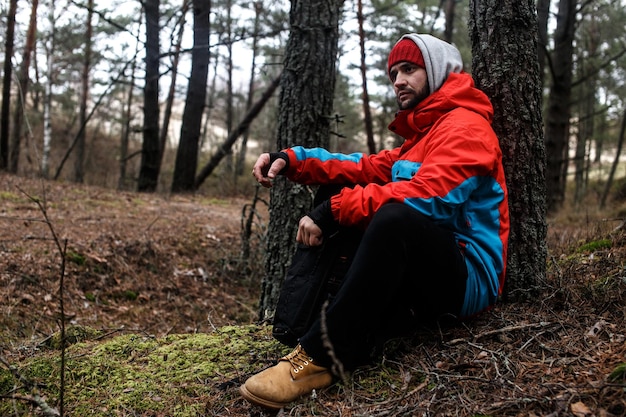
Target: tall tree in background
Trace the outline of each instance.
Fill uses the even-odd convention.
[[[500,140],[509,194],[510,218],[510,232],[507,277],[505,295],[521,299],[533,294],[545,280],[546,271],[547,245],[545,165],[546,161],[544,145],[542,138],[542,113],[541,86],[537,50],[537,19],[533,0],[470,0],[470,33],[473,54],[472,71],[478,87],[486,93],[492,101],[495,113],[493,127]]]
[[[54,57],[56,45],[56,28],[55,5],[55,0],[49,0],[48,18],[49,30],[47,36],[45,48],[46,52],[46,79],[44,89],[45,90],[43,108],[43,141],[41,163],[41,174],[43,178],[48,178],[50,166],[50,158],[52,139],[52,101],[54,78]]]
[[[290,36],[285,50],[284,69],[281,82],[280,106],[276,150],[297,145],[308,147],[322,146],[327,147],[329,142],[330,122],[328,115],[332,114],[339,35],[339,23],[344,0],[334,0],[328,1],[313,0],[309,1],[292,1],[290,15]],[[312,206],[311,191],[300,185],[291,183],[283,177],[279,177],[271,190],[270,217],[267,242],[266,274],[263,280],[260,307],[260,319],[267,319],[273,315],[281,286],[295,248],[295,235],[297,222]]]
[[[119,155],[118,159],[119,175],[117,185],[117,190],[126,190],[130,188],[127,179],[127,166],[129,158],[129,147],[131,134],[135,93],[135,89],[137,80],[136,72],[137,64],[137,57],[142,46],[139,35],[141,31],[141,16],[137,16],[137,32],[134,37],[134,54],[130,63],[130,75],[125,88],[127,92],[122,95],[127,94],[125,99],[122,103],[122,111],[120,120],[121,126]]]
[[[260,18],[264,10],[263,3],[259,1],[254,1],[253,5],[255,12],[254,23],[252,37],[252,52],[250,72],[250,77],[248,87],[247,97],[245,111],[249,112],[254,103],[254,98],[256,90],[256,61],[258,53],[258,42],[260,35]],[[247,152],[247,145],[249,137],[249,130],[247,127],[242,137],[242,139],[239,154],[236,160],[235,170],[235,174],[234,178],[236,183],[239,176],[243,175]]]
[[[162,126],[160,130],[160,138],[159,140],[161,153],[160,160],[162,162],[166,147],[169,127],[171,121],[172,111],[176,97],[176,89],[183,38],[185,32],[186,18],[188,12],[191,5],[191,0],[183,0],[183,3],[180,14],[180,18],[178,22],[178,32],[176,36],[176,40],[172,41],[174,48],[171,58],[170,73],[170,84],[169,89],[165,103]]]
[[[552,212],[561,208],[564,201],[568,158],[568,144],[570,129],[570,124],[573,59],[576,16],[578,0],[560,0],[559,5],[556,30],[554,36],[554,49],[551,55],[549,70],[551,82],[545,118],[545,142],[547,157],[547,169],[546,173],[548,210]]]
[[[611,166],[608,178],[605,185],[604,190],[601,196],[599,204],[600,208],[604,208],[605,206],[609,191],[612,185],[622,151],[625,137],[626,137],[626,109],[622,115],[622,120],[620,130],[619,132],[617,145],[613,162]]]
[[[210,23],[209,19],[211,2],[204,0],[193,0],[192,4],[194,17],[193,28],[194,35],[191,70],[181,129],[180,141],[177,152],[172,187],[172,192],[195,191],[195,176],[197,168],[199,142],[206,97],[209,57],[209,45]]]
[[[159,61],[160,45],[159,38],[160,26],[159,21],[160,13],[159,9],[160,5],[160,0],[146,0],[144,3],[146,30],[144,105],[142,156],[138,184],[138,191],[147,192],[154,192],[157,187],[160,168],[160,160],[161,152],[159,140]]]
[[[598,65],[597,60],[598,50],[600,46],[600,33],[596,17],[597,11],[593,9],[595,5],[589,4],[590,10],[581,20],[582,27],[579,31],[584,49],[578,56],[578,63],[577,67],[578,81],[572,85],[577,84],[577,100],[578,124],[574,162],[575,169],[574,180],[574,205],[578,208],[583,201],[586,193],[589,167],[588,149],[595,132],[596,95],[598,80],[598,72],[594,70]]]
[[[136,77],[135,73],[136,69],[136,61],[134,58],[130,67],[130,77],[127,90],[128,91],[121,119],[121,126],[119,160],[119,175],[117,189],[120,190],[127,190],[126,177],[131,127],[134,92],[136,81]],[[136,55],[139,47],[139,43],[137,40],[136,47]]]
[[[445,1],[444,10],[445,19],[444,38],[447,42],[451,43],[453,42],[455,15],[456,17],[456,6],[457,0],[442,0]]]
[[[611,126],[618,122],[619,114],[623,108],[623,100],[626,96],[624,92],[624,71],[626,71],[626,44],[624,40],[624,22],[626,22],[626,9],[622,5],[624,1],[618,2],[606,0],[596,9],[599,13],[593,18],[598,20],[598,28],[602,36],[599,52],[603,58],[596,57],[594,71],[598,72],[596,82],[598,106],[601,111],[595,114],[601,114],[595,125],[593,141],[595,148],[594,164],[600,165],[602,161],[602,151],[609,142],[615,135],[616,127]]]
[[[0,169],[6,169],[8,166],[8,161],[9,151],[8,147],[9,141],[9,121],[11,97],[12,62],[14,46],[14,35],[17,6],[17,0],[11,0],[7,17],[7,25],[5,41],[5,50],[4,73],[3,83],[2,102],[0,120]]]
[[[225,38],[224,42],[226,46],[227,52],[225,60],[227,76],[226,87],[226,112],[225,122],[227,135],[230,135],[233,129],[234,121],[234,101],[233,78],[234,65],[233,58],[233,32],[232,5],[232,0],[226,0],[225,6],[226,8],[226,20],[223,24],[223,29],[225,33]],[[229,174],[233,174],[233,153],[232,149],[229,149],[225,159],[225,164],[224,169]]]
[[[29,74],[31,59],[35,46],[37,23],[37,18],[38,0],[32,0],[31,11],[23,53],[18,76],[19,87],[17,99],[17,104],[13,114],[13,131],[11,137],[9,165],[10,172],[17,173],[18,169],[21,144],[22,125],[30,78]]]
[[[85,174],[84,169],[86,141],[87,107],[87,103],[89,96],[89,76],[91,68],[93,33],[93,28],[92,24],[94,3],[93,0],[88,0],[87,9],[87,16],[85,36],[85,41],[83,59],[83,68],[81,72],[81,96],[79,108],[79,130],[76,143],[76,153],[74,163],[74,181],[78,183],[83,183]]]
[[[360,64],[361,77],[362,83],[362,102],[367,146],[369,153],[374,154],[377,150],[374,138],[373,125],[367,81],[367,74],[366,55],[365,42],[364,17],[362,0],[358,0],[357,7],[357,17],[359,29]]]

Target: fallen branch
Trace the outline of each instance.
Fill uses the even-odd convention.
[[[198,189],[206,179],[210,175],[220,162],[229,152],[235,142],[249,127],[252,122],[261,111],[266,103],[272,96],[279,85],[281,77],[277,76],[272,82],[257,103],[252,106],[237,127],[233,130],[222,144],[218,148],[216,152],[205,166],[199,172],[195,179],[195,189]]]
[[[33,393],[33,395],[20,395],[16,394],[6,395],[0,395],[0,398],[23,401],[34,405],[40,408],[45,417],[57,417],[61,415],[58,410],[48,405],[46,401],[39,395],[38,389],[36,384],[22,375],[15,366],[11,365],[5,357],[0,354],[0,361],[11,373],[14,377],[23,384],[25,389],[27,389]]]
[[[45,417],[59,417],[60,415],[59,411],[55,408],[48,405],[45,400],[38,395],[31,396],[25,395],[12,395],[10,396],[0,395],[0,398],[4,399],[8,399],[17,400],[25,402],[30,403],[38,407],[42,412]]]
[[[553,325],[553,323],[549,322],[540,322],[538,323],[534,323],[519,325],[508,326],[498,329],[487,331],[474,336],[471,338],[462,338],[454,339],[447,343],[449,345],[454,345],[462,343],[474,342],[482,338],[494,335],[506,333],[514,331],[527,329],[530,328],[541,328]]]

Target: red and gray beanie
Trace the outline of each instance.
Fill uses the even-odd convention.
[[[425,68],[427,75],[431,94],[442,86],[449,74],[453,72],[458,73],[463,70],[463,63],[460,53],[457,48],[450,44],[431,35],[423,34],[404,34],[391,50],[388,59],[387,68],[388,74],[392,66],[400,62],[409,62]]]

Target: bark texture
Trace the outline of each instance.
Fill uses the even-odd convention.
[[[495,110],[494,129],[500,140],[508,187],[511,224],[505,297],[512,299],[522,299],[532,296],[545,280],[547,251],[546,200],[546,186],[545,182],[546,160],[542,133],[541,84],[537,47],[537,18],[534,2],[530,0],[471,0],[470,5],[470,32],[473,56],[473,75],[476,83],[491,99]]]
[[[193,0],[194,26],[194,46],[192,54],[192,62],[191,73],[183,117],[180,141],[177,152],[172,187],[172,192],[195,191],[195,178],[198,160],[199,141],[206,97],[209,57],[209,50],[208,46],[210,27],[209,23],[210,3],[202,0]]]
[[[138,191],[145,192],[152,192],[156,191],[160,169],[159,118],[159,52],[160,48],[159,35],[159,8],[160,4],[159,0],[147,0],[144,4],[146,23],[146,47],[144,101],[144,118],[142,152],[141,164],[138,182]]]
[[[339,32],[339,20],[344,0],[321,0],[303,1],[293,0],[290,13],[290,34],[286,48],[280,87],[277,150],[296,145],[328,147],[336,72]],[[260,307],[260,319],[272,318],[284,277],[295,248],[295,235],[297,222],[311,207],[313,194],[312,190],[289,182],[280,176],[271,191],[270,222],[268,233],[266,272],[263,283]]]

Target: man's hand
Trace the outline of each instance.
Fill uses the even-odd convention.
[[[272,187],[272,182],[276,177],[276,176],[287,164],[285,160],[280,158],[276,159],[270,166],[270,157],[269,153],[264,153],[259,156],[254,166],[252,173],[258,183],[267,188]]]
[[[318,246],[322,244],[323,238],[322,230],[320,228],[309,216],[304,216],[299,222],[297,234],[296,239],[297,242],[308,246]]]

